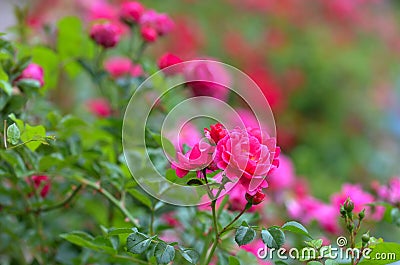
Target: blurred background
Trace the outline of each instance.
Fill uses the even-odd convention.
[[[399,1],[359,0],[320,0],[316,1],[288,0],[219,0],[215,1],[172,0],[168,1],[142,1],[156,10],[169,13],[176,22],[175,31],[163,41],[156,43],[150,50],[155,59],[163,52],[169,51],[185,59],[212,57],[237,67],[252,77],[264,91],[276,117],[279,145],[294,161],[297,174],[310,180],[311,188],[317,197],[324,199],[339,188],[342,182],[369,182],[374,179],[384,180],[399,173],[400,133],[400,84],[398,63],[400,47],[399,20]],[[94,18],[111,18],[115,10],[111,1],[97,1],[37,0],[25,1],[1,0],[0,30],[4,31],[19,22],[13,15],[13,5],[28,6],[28,22],[32,30],[28,33],[31,42],[35,42],[35,37],[49,33],[59,17],[78,13],[88,22]],[[12,27],[11,31],[18,31],[18,27]],[[69,105],[69,109],[74,109],[74,105]]]

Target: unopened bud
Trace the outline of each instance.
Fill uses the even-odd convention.
[[[361,220],[365,218],[365,209],[363,209],[359,214],[359,219]]]
[[[346,213],[351,213],[354,209],[354,205],[353,201],[349,198],[348,197],[344,203],[344,209],[348,212]]]

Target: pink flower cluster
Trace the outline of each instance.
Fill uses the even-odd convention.
[[[122,3],[118,11],[112,6],[104,2],[96,2],[89,7],[90,17],[93,20],[98,20],[92,26],[90,32],[90,37],[99,45],[105,48],[111,48],[117,45],[123,32],[126,32],[127,25],[131,28],[138,26],[140,27],[140,34],[144,42],[155,42],[158,38],[167,34],[174,28],[174,23],[170,17],[166,14],[157,12],[151,9],[146,10],[146,9],[140,2],[133,1]]]
[[[372,185],[375,190],[379,198],[384,201],[396,206],[400,206],[400,177],[394,177],[390,179],[388,184],[386,185],[382,185],[382,186],[378,184]]]
[[[247,194],[247,200],[253,202],[253,204],[258,204],[264,200],[265,196],[261,191],[268,186],[266,176],[279,166],[279,162],[278,158],[280,150],[276,145],[275,138],[269,137],[266,133],[262,133],[260,129],[256,128],[248,128],[244,129],[238,128],[228,131],[220,124],[211,125],[210,129],[205,128],[205,135],[208,141],[201,140],[196,144],[185,154],[178,152],[176,162],[172,163],[172,166],[176,171],[178,177],[183,177],[191,170],[199,171],[203,170],[212,171],[221,170],[223,174],[217,174],[216,179],[225,176],[230,180],[234,182],[238,181],[239,186],[246,191],[241,195]]]

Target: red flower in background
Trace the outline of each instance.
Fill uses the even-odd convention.
[[[123,77],[121,76],[129,75],[133,77],[137,77],[142,75],[143,73],[142,67],[140,65],[136,65],[132,63],[131,59],[124,57],[120,57],[116,56],[118,57],[111,57],[107,59],[104,63],[104,67],[107,72],[114,78]]]
[[[36,175],[29,177],[27,180],[28,184],[31,184],[36,191],[38,191],[41,197],[44,198],[47,196],[50,190],[50,187],[51,185],[49,177],[45,175]]]
[[[108,117],[112,114],[112,110],[110,104],[107,100],[99,98],[100,99],[92,99],[87,101],[86,104],[89,111],[96,116],[102,118]]]
[[[171,53],[166,53],[160,57],[158,61],[158,66],[161,70],[173,65],[183,62],[183,60],[179,57]],[[172,74],[174,73],[170,73],[168,74]],[[174,72],[176,72],[175,70]]]

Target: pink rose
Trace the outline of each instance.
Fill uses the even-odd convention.
[[[45,198],[48,194],[50,190],[50,185],[51,185],[49,177],[45,175],[34,175],[27,179],[27,181],[28,183],[33,185],[34,189],[35,189],[40,192],[39,193],[42,198]]]
[[[282,155],[280,156],[279,157],[279,168],[276,169],[269,174],[268,178],[269,188],[277,191],[281,191],[283,189],[287,189],[293,186],[296,176],[294,171],[294,167],[292,161],[287,157]]]
[[[145,10],[142,4],[138,2],[126,2],[122,4],[120,14],[121,20],[127,23],[128,24],[137,23],[139,22],[141,17]]]
[[[158,36],[157,32],[154,28],[147,26],[141,28],[141,36],[144,41],[149,43],[154,42],[157,40]]]
[[[371,207],[367,205],[376,201],[374,197],[370,194],[366,192],[362,189],[361,185],[353,184],[344,184],[340,193],[337,193],[332,196],[331,199],[332,204],[336,207],[338,216],[339,214],[340,207],[346,200],[346,199],[350,197],[354,204],[354,211],[358,213],[362,211],[364,208],[368,211],[366,214],[367,218],[371,218],[379,221],[382,217],[385,209],[381,206],[376,206],[373,212]]]
[[[108,117],[110,116],[112,112],[111,107],[108,101],[100,98],[101,99],[92,99],[87,101],[86,103],[89,111],[96,116],[101,118]]]
[[[218,123],[210,126],[210,129],[206,128],[204,128],[204,132],[206,137],[211,140],[216,144],[223,138],[228,134],[228,131],[224,128],[222,124]]]
[[[37,64],[33,63],[30,63],[22,72],[20,76],[16,79],[17,81],[23,79],[32,79],[37,81],[41,84],[39,85],[42,86],[44,85],[44,72],[42,67]]]
[[[143,27],[148,27],[152,28],[156,31],[158,35],[163,36],[173,30],[174,24],[172,20],[168,15],[161,13],[159,13],[153,10],[149,10],[145,12],[144,12],[140,19],[140,25]]]
[[[189,171],[194,170],[198,171],[203,169],[211,163],[215,147],[211,145],[205,141],[201,141],[194,145],[192,149],[185,154],[178,152],[177,155],[177,162],[173,162],[171,167],[176,170],[177,176],[181,178],[187,175]]]
[[[141,76],[143,73],[143,71],[140,65],[134,65],[130,59],[129,58],[121,57],[112,57],[107,59],[104,63],[104,67],[107,72],[114,78],[116,78],[127,75],[129,74],[130,76],[135,77]]]
[[[106,23],[97,23],[92,25],[90,32],[90,37],[99,45],[104,47],[105,48],[111,48],[115,46],[116,46],[119,41],[121,31],[118,26],[109,22],[104,22]]]
[[[391,178],[388,185],[382,186],[377,186],[376,191],[378,195],[381,199],[390,203],[394,205],[396,205],[400,204],[400,177],[395,177]]]
[[[177,56],[171,53],[166,53],[160,57],[158,61],[158,66],[160,70],[162,70],[169,67],[170,66],[178,64],[183,62],[183,60]],[[175,67],[171,69],[167,69],[169,70],[163,72],[167,75],[173,75],[178,73],[181,71],[180,67]]]
[[[191,64],[185,65],[184,72],[184,76],[188,82],[187,84],[191,89],[194,96],[209,96],[217,98],[221,100],[226,100],[229,90],[225,87],[229,87],[231,83],[231,78],[228,73],[221,65],[205,60],[198,61],[191,61]]]
[[[218,168],[224,170],[225,175],[230,179],[240,179],[240,183],[248,188],[248,193],[252,195],[256,194],[259,188],[267,186],[265,178],[273,166],[275,155],[275,141],[271,138],[261,137],[260,131],[256,129],[242,129],[236,128],[228,133],[226,136],[219,141],[216,148],[216,152],[214,160]]]

